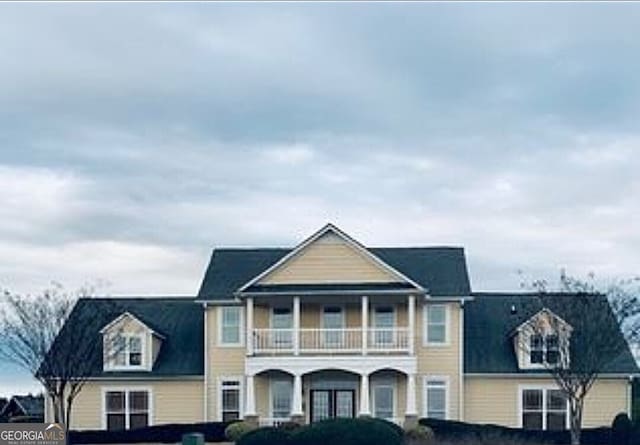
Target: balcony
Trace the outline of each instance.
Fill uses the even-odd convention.
[[[253,329],[250,335],[250,353],[259,355],[340,354],[407,354],[411,353],[410,328],[373,328],[315,329],[301,328],[297,329]]]

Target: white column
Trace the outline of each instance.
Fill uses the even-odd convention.
[[[294,375],[293,390],[292,405],[292,409],[291,416],[302,416],[304,415],[302,407],[302,401],[303,397],[302,390],[302,378],[300,374]]]
[[[247,355],[253,355],[254,347],[254,331],[253,333],[254,325],[254,306],[252,297],[248,297],[246,300],[246,347]]]
[[[415,374],[407,374],[406,397],[406,404],[405,415],[417,415],[416,402],[416,393]]]
[[[368,342],[368,310],[369,312],[368,303],[368,296],[362,296],[361,303],[361,311],[362,343],[362,354],[365,355],[367,354]]]
[[[246,375],[246,391],[245,389],[246,396],[245,409],[244,416],[257,416],[255,405],[255,399],[254,376],[252,375]]]
[[[415,299],[415,295],[409,295],[408,300],[408,343],[409,353],[414,356],[415,350]]]
[[[369,416],[371,415],[369,399],[369,374],[361,374],[360,387],[360,403],[359,416]]]
[[[294,355],[299,355],[300,343],[300,297],[296,295],[293,299],[293,341]]]

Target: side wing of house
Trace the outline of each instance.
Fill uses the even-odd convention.
[[[73,403],[70,428],[79,430],[94,429],[122,430],[164,423],[193,423],[204,421],[203,335],[204,331],[202,308],[187,298],[149,298],[145,299],[127,298],[107,299],[81,299],[68,320],[69,325],[61,335],[73,335],[76,315],[91,313],[95,323],[95,336],[85,339],[103,346],[96,351],[96,357],[86,357],[90,362],[95,364],[93,371]],[[45,420],[51,423],[54,419],[51,399],[45,400]]]
[[[580,352],[571,347],[572,339],[581,335],[581,331],[572,327],[572,313],[559,314],[547,307],[538,307],[542,300],[536,295],[506,294],[476,294],[473,302],[469,303],[467,310],[464,395],[464,420],[475,423],[495,423],[507,426],[549,430],[567,428],[569,420],[567,403],[548,370],[554,367],[568,368],[572,362],[581,358],[569,356]],[[623,355],[613,369],[609,369],[602,373],[586,397],[583,423],[585,427],[609,426],[618,413],[631,413],[631,395],[630,376],[638,372],[630,353]],[[573,298],[570,294],[561,294],[549,298]],[[603,300],[603,310],[608,310],[606,300]],[[559,307],[571,307],[565,303]]]

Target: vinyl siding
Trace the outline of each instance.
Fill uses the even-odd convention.
[[[130,381],[105,380],[87,382],[77,397],[72,408],[71,429],[103,429],[103,389],[111,387],[120,389],[135,388],[147,388],[151,390],[151,400],[152,420],[153,424],[172,423],[188,423],[201,422],[203,418],[203,381],[159,381],[155,380],[147,381],[142,380]]]
[[[218,410],[218,393],[217,388],[219,383],[219,379],[223,377],[243,377],[246,354],[246,346],[230,347],[222,347],[218,345],[218,331],[217,327],[219,307],[207,307],[207,321],[208,345],[204,345],[208,350],[208,375],[206,384],[207,392],[207,414],[208,420],[217,420],[219,415]],[[242,392],[244,395],[244,379],[242,379]]]
[[[518,427],[520,422],[519,415],[519,385],[553,385],[552,379],[536,379],[468,377],[465,380],[465,421],[476,423],[494,423],[512,427]],[[609,426],[616,414],[627,411],[627,381],[623,379],[601,379],[594,384],[586,399],[583,420],[583,427]]]
[[[375,282],[394,282],[399,280],[395,276],[375,262],[358,251],[335,234],[327,233],[308,246],[296,256],[292,258],[259,281],[260,284],[320,283]]]
[[[460,308],[458,303],[445,303],[449,310],[448,344],[444,346],[429,346],[424,344],[424,311],[429,302],[418,306],[416,313],[415,343],[418,362],[418,377],[416,383],[418,392],[417,397],[417,408],[420,416],[426,415],[424,408],[424,376],[438,376],[447,377],[449,385],[448,386],[449,418],[455,420],[460,419],[459,406],[460,368],[461,370],[459,329],[460,323]]]

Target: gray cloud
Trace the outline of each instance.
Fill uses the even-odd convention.
[[[638,218],[638,129],[640,83],[637,79],[639,43],[635,31],[640,9],[636,4],[379,4],[243,5],[222,4],[12,4],[0,6],[0,102],[0,239],[3,258],[13,258],[0,266],[0,283],[33,292],[52,278],[76,283],[100,277],[113,283],[112,293],[193,293],[213,245],[291,245],[330,219],[370,244],[459,244],[467,247],[476,289],[515,288],[518,268],[549,275],[563,265],[580,273],[593,269],[609,275],[636,273],[640,241],[631,221]]]

